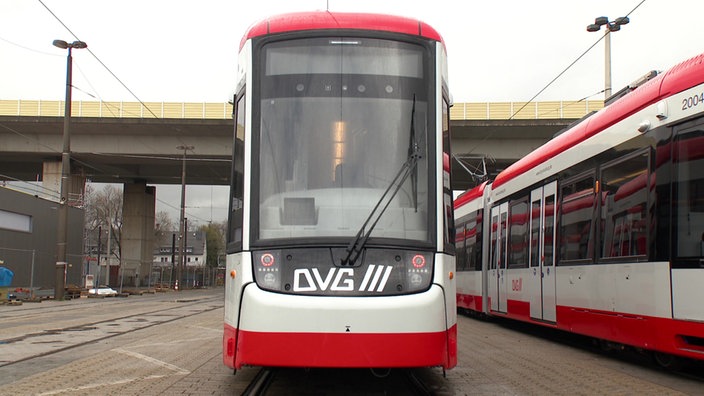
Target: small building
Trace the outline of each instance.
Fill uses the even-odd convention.
[[[185,255],[185,265],[182,269],[182,287],[186,288],[203,286],[205,283],[207,248],[206,234],[202,231],[191,231],[186,234]],[[177,239],[174,247],[172,244],[166,245],[162,245],[155,249],[152,270],[152,274],[151,285],[161,285],[173,287],[174,283],[178,276],[178,268],[175,264],[179,261],[179,243]],[[176,231],[171,234],[178,234]]]

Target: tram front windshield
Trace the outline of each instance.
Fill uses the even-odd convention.
[[[253,168],[257,182],[253,197],[254,240],[260,243],[329,239],[347,241],[354,237],[387,190],[393,198],[371,233],[370,244],[377,238],[387,238],[429,242],[431,225],[429,166],[432,162],[429,136],[434,136],[434,124],[429,121],[430,58],[424,46],[381,39],[340,37],[271,42],[263,46],[259,66],[259,129],[254,131]],[[413,154],[418,158],[398,190],[389,187]]]

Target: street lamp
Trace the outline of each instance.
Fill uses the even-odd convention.
[[[67,263],[68,205],[70,171],[70,128],[71,106],[72,74],[72,48],[80,49],[87,48],[87,43],[78,40],[71,43],[61,40],[54,40],[53,45],[62,49],[68,49],[64,121],[60,192],[60,204],[58,220],[57,245],[57,252],[55,272],[55,291],[54,296],[56,300],[60,300],[64,298],[65,278],[65,274]]]
[[[185,145],[180,145],[176,147],[179,150],[183,150],[182,165],[181,196],[180,218],[179,227],[179,263],[177,267],[177,280],[179,283],[179,290],[183,289],[182,269],[184,267],[184,261],[186,252],[185,241],[186,226],[185,219],[185,192],[186,170],[186,155],[188,150],[193,150],[195,146]]]
[[[601,26],[605,26],[606,32],[604,36],[605,40],[605,99],[608,99],[611,95],[611,56],[610,33],[613,32],[619,31],[622,25],[628,24],[630,21],[628,17],[620,17],[613,21],[609,21],[607,17],[595,17],[595,23],[587,26],[587,32],[595,32],[600,31]]]

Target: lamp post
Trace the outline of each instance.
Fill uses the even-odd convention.
[[[186,155],[188,150],[193,150],[195,146],[185,145],[176,146],[178,150],[183,150],[182,165],[181,195],[180,219],[179,224],[179,262],[177,268],[177,280],[179,283],[179,291],[183,289],[182,269],[184,265],[185,251],[185,234],[187,230],[185,230],[185,191],[186,169]]]
[[[587,32],[595,32],[600,31],[601,26],[605,26],[606,32],[604,36],[605,42],[605,87],[604,91],[606,100],[611,96],[612,89],[611,82],[611,54],[610,33],[613,32],[619,31],[622,25],[628,24],[630,20],[628,17],[621,17],[617,18],[613,21],[609,21],[607,17],[595,17],[595,23],[587,26]]]
[[[80,41],[74,41],[72,44],[62,40],[54,40],[53,45],[62,49],[68,49],[64,120],[60,192],[60,203],[58,220],[57,243],[57,249],[55,273],[55,291],[54,296],[56,300],[60,300],[64,298],[65,281],[65,273],[67,265],[67,244],[68,222],[68,203],[70,172],[70,128],[71,106],[72,76],[72,48],[80,49],[87,48],[87,43]]]

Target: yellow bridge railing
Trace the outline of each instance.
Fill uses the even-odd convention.
[[[228,103],[166,102],[142,102],[72,101],[71,110],[73,117],[131,118],[197,119],[232,119],[232,105]],[[19,116],[33,116],[64,117],[64,101],[26,100],[0,100],[0,115]]]
[[[592,111],[600,109],[604,107],[603,101],[540,101],[536,102],[487,102],[455,103],[450,112],[450,116],[451,120],[494,120],[517,119],[577,119],[582,117]]]
[[[230,103],[166,102],[134,102],[72,101],[72,117],[137,118],[194,119],[231,119],[233,109]],[[487,102],[455,103],[450,112],[451,120],[490,120],[521,119],[577,119],[592,111],[603,108],[603,101],[539,101],[535,102]],[[0,115],[4,116],[53,117],[62,117],[64,112],[64,101],[38,100],[0,100]]]

